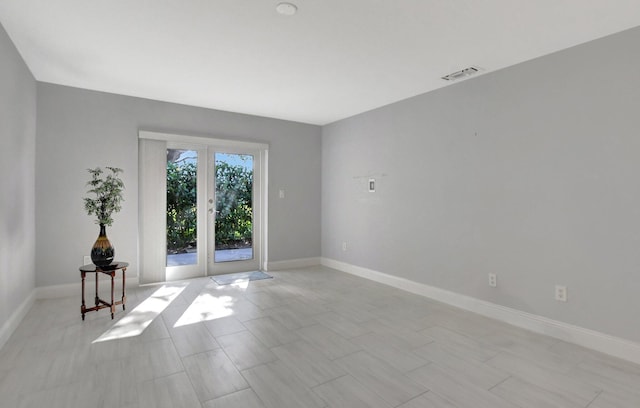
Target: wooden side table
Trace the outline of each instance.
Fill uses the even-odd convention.
[[[82,301],[81,310],[82,318],[84,321],[86,312],[95,311],[108,307],[111,311],[111,317],[113,320],[116,305],[121,305],[124,311],[126,299],[125,292],[125,276],[126,270],[129,265],[127,262],[115,262],[110,265],[105,267],[99,267],[93,264],[84,265],[79,268],[82,282]],[[85,304],[85,279],[87,273],[95,273],[95,306],[87,308]],[[99,298],[98,285],[100,273],[110,276],[111,280],[111,302],[109,303]],[[114,301],[114,278],[118,270],[122,270],[122,297],[120,301]]]

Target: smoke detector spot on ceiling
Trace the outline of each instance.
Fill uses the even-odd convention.
[[[295,15],[298,9],[297,6],[291,3],[285,2],[281,2],[283,3],[279,3],[276,7],[276,10],[279,14],[287,16],[290,16]]]
[[[471,66],[471,67],[466,68],[447,75],[442,77],[443,80],[449,81],[453,81],[463,79],[476,74],[482,70],[481,68],[475,66]]]

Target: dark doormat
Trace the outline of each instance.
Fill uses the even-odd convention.
[[[249,272],[245,272],[229,274],[211,276],[211,279],[219,285],[226,285],[234,283],[250,281],[262,280],[267,279],[272,279],[273,277],[263,272],[259,271],[251,271]]]

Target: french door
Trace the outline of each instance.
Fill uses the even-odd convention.
[[[245,271],[260,270],[262,255],[262,200],[264,188],[262,174],[264,152],[260,149],[223,145],[205,146],[176,142],[167,142],[167,149],[166,278],[172,280]]]

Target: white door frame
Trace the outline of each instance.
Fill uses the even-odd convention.
[[[252,151],[254,155],[254,202],[259,208],[259,213],[254,215],[254,220],[260,220],[254,224],[254,255],[259,269],[265,269],[268,261],[268,244],[267,240],[268,210],[267,199],[268,183],[268,144],[182,135],[144,131],[139,131],[139,137],[144,139],[161,140],[167,142],[167,148],[174,148],[194,150],[198,151],[198,175],[202,171],[207,172],[207,161],[212,159],[209,155],[209,147],[230,153],[237,152]],[[204,216],[198,215],[198,247],[205,249],[209,248],[207,241],[207,220],[208,198],[214,195],[215,190],[209,194],[209,190],[214,186],[208,186],[206,182],[207,177],[198,177],[198,208],[205,212]],[[166,267],[166,281],[208,276],[207,250],[199,250],[197,265]],[[222,263],[218,263],[214,266],[219,269],[215,273],[224,273],[225,266],[220,267]],[[165,225],[166,232],[166,212],[164,217],[158,221]],[[166,244],[165,246],[163,262],[166,266]],[[231,264],[236,262],[227,262]]]

